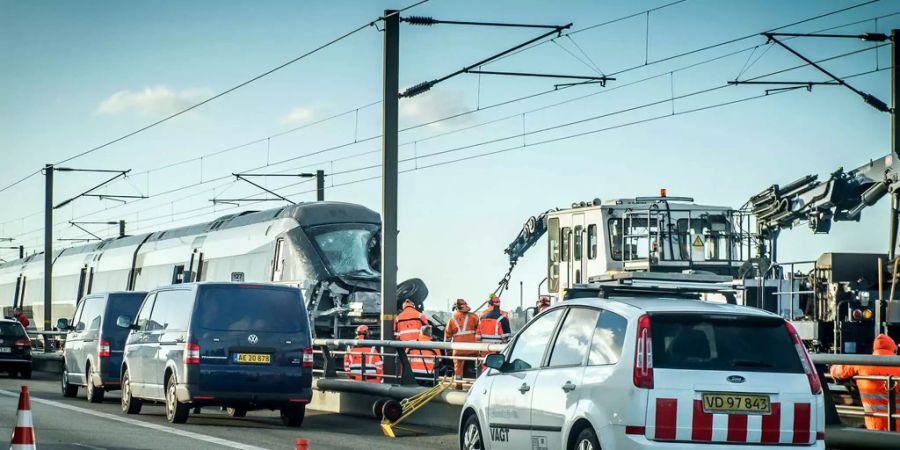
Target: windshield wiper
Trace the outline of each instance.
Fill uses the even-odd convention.
[[[754,360],[731,360],[731,367],[775,367],[775,365],[764,361]]]

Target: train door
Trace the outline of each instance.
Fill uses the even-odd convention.
[[[572,249],[572,257],[573,277],[571,283],[576,284],[586,281],[586,266],[587,258],[584,257],[584,242],[585,234],[584,225],[585,221],[584,214],[576,214],[573,216]]]
[[[560,285],[560,235],[559,218],[553,217],[548,220],[548,272],[547,276],[548,280],[548,291],[554,294],[558,294]]]
[[[572,250],[572,230],[570,226],[565,226],[560,228],[560,262],[562,266],[560,273],[560,285],[562,290],[570,288],[573,277]]]

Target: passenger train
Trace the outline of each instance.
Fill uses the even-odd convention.
[[[352,337],[353,329],[361,323],[377,327],[380,310],[380,215],[361,205],[337,202],[314,202],[260,211],[249,211],[224,216],[209,222],[162,231],[116,238],[58,250],[53,255],[52,320],[71,317],[78,299],[89,293],[128,290],[148,290],[161,286],[196,281],[274,282],[295,285],[302,290],[318,337]],[[0,304],[6,308],[20,306],[32,320],[44,317],[43,272],[44,254],[38,253],[25,258],[0,264]]]

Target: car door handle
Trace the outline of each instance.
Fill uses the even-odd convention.
[[[530,391],[530,387],[525,383],[523,383],[518,390],[520,391],[520,393],[524,394],[529,391]]]
[[[576,387],[577,386],[570,381],[568,381],[562,386],[562,390],[567,393],[573,391]]]

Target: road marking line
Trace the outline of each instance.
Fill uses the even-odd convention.
[[[30,399],[32,403],[37,403],[103,418],[167,433],[179,436],[236,449],[249,450],[264,450],[263,448],[214,437],[198,433],[176,429],[162,425],[155,424],[102,412],[82,408],[55,401],[37,398],[32,396]],[[13,392],[0,389],[0,395],[4,395],[9,397],[18,398],[19,394]]]

